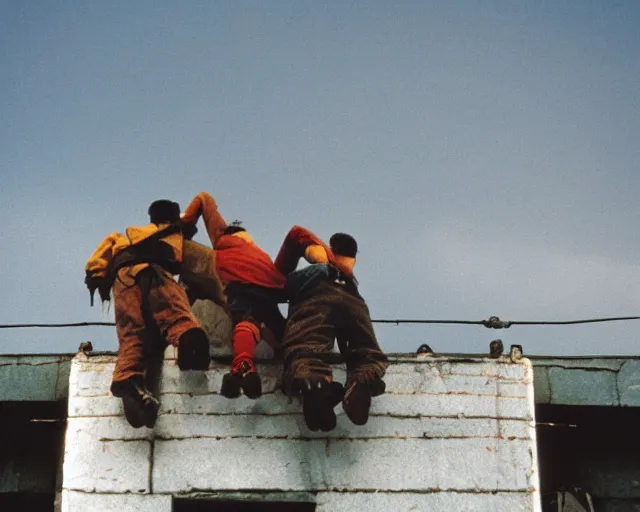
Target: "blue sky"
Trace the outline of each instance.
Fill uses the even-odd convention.
[[[200,190],[210,191],[228,220],[240,219],[264,249],[274,256],[288,228],[301,223],[326,239],[335,231],[349,231],[361,244],[356,272],[374,318],[484,319],[494,314],[509,320],[560,320],[640,314],[638,214],[640,139],[640,4],[636,2],[517,2],[503,1],[401,2],[30,2],[4,1],[0,6],[0,214],[4,227],[0,257],[1,323],[100,321],[111,319],[89,305],[83,278],[85,261],[104,235],[147,222],[146,209],[153,199],[168,197],[184,205]],[[423,326],[377,326],[380,343],[387,351],[413,351],[424,341],[440,352],[484,352],[492,338],[522,344],[528,354],[637,354],[640,321],[573,327],[515,327],[502,333],[479,327]],[[0,352],[65,352],[90,338],[99,350],[116,349],[115,330],[110,328],[0,330]]]

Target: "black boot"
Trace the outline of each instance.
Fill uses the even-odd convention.
[[[111,386],[111,391],[113,395],[122,399],[126,419],[133,428],[140,428],[144,426],[152,429],[155,424],[159,407],[159,402],[148,389],[144,386],[144,380],[142,376],[135,376],[124,381],[114,381]]]
[[[192,328],[181,335],[179,340],[178,351],[178,365],[181,371],[190,370],[204,370],[208,369],[210,363],[209,344],[208,338],[201,328]]]
[[[336,427],[337,419],[334,410],[335,405],[340,402],[343,389],[341,384],[332,382],[331,384],[322,379],[307,379],[299,383],[299,391],[302,395],[303,407],[303,414],[307,427],[312,431],[319,431],[328,432]]]
[[[363,425],[367,423],[371,404],[372,394],[372,389],[370,383],[366,382],[353,382],[348,385],[343,398],[343,409],[351,421],[357,425]]]
[[[377,378],[369,383],[371,389],[371,393],[372,397],[376,397],[381,395],[385,393],[386,389],[386,384],[381,378]]]
[[[220,393],[227,398],[236,398],[240,396],[240,390],[244,391],[245,396],[250,399],[258,399],[262,394],[261,380],[252,362],[244,360],[232,368],[232,371],[224,375]]]
[[[241,388],[242,376],[238,373],[233,372],[229,372],[223,376],[222,385],[221,384],[220,394],[225,397],[231,399],[238,398],[241,393]]]

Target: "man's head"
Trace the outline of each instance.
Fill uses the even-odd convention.
[[[235,220],[225,228],[223,232],[224,235],[229,235],[241,232],[246,232],[246,229],[241,225],[241,221],[237,220]]]
[[[336,233],[330,237],[330,247],[334,254],[338,256],[343,256],[355,258],[357,253],[357,241],[351,236],[344,233]]]
[[[225,235],[229,235],[234,234],[240,232],[244,232],[247,230],[241,226],[237,225],[229,225],[224,229],[223,234]]]
[[[148,213],[150,217],[150,222],[156,224],[162,224],[176,222],[180,220],[180,208],[178,203],[169,200],[163,199],[161,200],[156,200],[149,206]]]

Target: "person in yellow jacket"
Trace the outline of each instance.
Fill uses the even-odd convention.
[[[150,353],[157,352],[167,342],[178,348],[178,365],[181,370],[204,370],[208,368],[210,360],[208,339],[192,312],[185,290],[174,280],[173,275],[179,273],[183,254],[183,235],[179,204],[168,200],[158,200],[151,204],[148,211],[151,223],[145,226],[127,228],[125,234],[112,233],[103,240],[86,263],[86,284],[90,292],[92,305],[94,292],[98,290],[102,301],[109,300],[112,289],[119,349],[111,385],[112,395],[122,398],[127,419],[134,428],[154,426],[160,404],[145,385],[146,362]]]

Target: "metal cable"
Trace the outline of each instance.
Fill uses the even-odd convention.
[[[616,317],[561,321],[502,321],[497,316],[493,316],[486,320],[475,321],[465,320],[441,320],[419,319],[373,319],[372,323],[401,325],[399,324],[448,324],[471,325],[482,325],[488,328],[499,329],[505,329],[515,325],[569,325],[593,323],[617,321],[639,320],[640,316]],[[76,323],[54,323],[10,324],[0,324],[0,329],[23,328],[56,328],[79,327],[102,326],[115,326],[115,322],[78,322]]]

